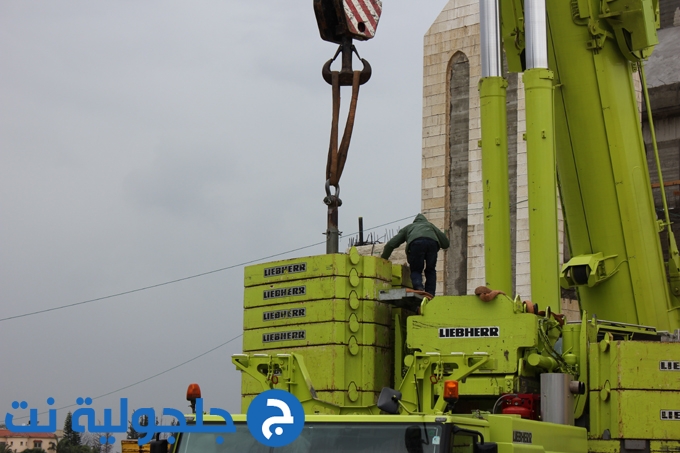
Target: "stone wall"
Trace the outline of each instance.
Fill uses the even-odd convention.
[[[471,294],[477,286],[485,285],[484,270],[483,197],[482,191],[481,150],[478,143],[481,138],[478,84],[481,75],[479,29],[479,9],[477,0],[452,0],[446,5],[424,37],[422,213],[440,228],[448,230],[453,245],[447,253],[441,253],[444,265],[438,276],[437,294]],[[516,241],[513,245],[515,291],[530,299],[530,288],[526,167],[526,146],[522,136],[525,130],[523,85],[520,77],[510,73],[508,92],[508,114],[511,211],[513,234]]]
[[[680,25],[680,0],[661,0],[659,5],[660,13],[660,19],[661,29]]]

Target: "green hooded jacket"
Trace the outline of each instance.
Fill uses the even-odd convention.
[[[429,238],[438,242],[440,248],[447,249],[450,244],[448,239],[444,233],[434,225],[428,221],[424,215],[418,214],[414,219],[413,223],[403,228],[390,240],[386,243],[381,258],[388,259],[394,249],[398,247],[405,242],[407,243],[406,250],[408,253],[409,244],[416,239],[421,238]]]

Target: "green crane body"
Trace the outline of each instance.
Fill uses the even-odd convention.
[[[289,451],[482,452],[485,443],[490,451],[639,453],[680,452],[680,276],[680,259],[670,233],[669,262],[664,262],[658,233],[671,224],[656,219],[633,79],[639,61],[649,55],[657,41],[658,3],[654,0],[546,0],[549,68],[525,69],[524,1],[500,0],[501,28],[509,70],[524,73],[526,108],[532,305],[512,295],[505,106],[506,81],[500,76],[480,80],[486,269],[487,286],[504,291],[488,302],[477,296],[442,296],[416,302],[404,289],[410,286],[407,270],[380,258],[360,255],[353,247],[348,253],[305,257],[246,267],[243,353],[231,358],[242,375],[242,412],[259,392],[273,388],[291,391],[303,404],[308,425]],[[562,400],[571,404],[566,422],[547,421],[537,405],[553,400],[542,379],[556,375],[567,376],[576,389]],[[581,322],[565,323],[560,313],[560,287],[576,287],[582,314]],[[559,270],[557,233],[558,187],[572,258]],[[376,405],[383,391],[397,407],[389,416]],[[415,450],[400,439],[415,429],[421,441]],[[457,402],[448,390],[458,388]]]
[[[632,75],[634,67],[611,36],[610,20],[620,20],[621,15],[628,15],[642,30],[633,29],[630,36],[645,35],[642,49],[650,49],[656,42],[653,2],[611,2],[610,17],[601,18],[600,2],[570,2],[549,0],[547,5],[549,29],[550,66],[554,73],[555,146],[561,198],[572,259],[562,272],[564,286],[576,284],[581,308],[603,319],[653,326],[660,330],[672,331],[680,327],[680,303],[669,289],[659,238],[659,225],[656,218]]]

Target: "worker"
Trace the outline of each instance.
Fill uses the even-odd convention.
[[[423,290],[430,295],[434,295],[436,288],[436,268],[437,254],[440,248],[445,249],[449,248],[449,241],[444,232],[428,221],[423,214],[418,214],[414,219],[413,223],[401,229],[385,246],[381,258],[388,259],[395,248],[406,242],[406,248],[407,260],[410,267],[413,288],[417,290]],[[423,269],[425,273],[425,285],[423,285]]]

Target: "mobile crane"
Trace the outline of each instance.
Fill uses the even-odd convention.
[[[656,219],[640,125],[633,76],[639,70],[644,85],[643,61],[657,44],[658,1],[645,0],[480,0],[482,71],[480,85],[485,223],[485,263],[487,287],[499,291],[466,296],[438,296],[429,301],[408,294],[409,279],[402,267],[376,257],[360,256],[354,248],[346,254],[333,253],[251,266],[245,269],[244,352],[231,358],[242,374],[242,412],[259,392],[273,388],[289,391],[302,402],[307,421],[300,437],[282,450],[297,452],[499,452],[524,451],[628,453],[680,452],[680,258],[673,234],[669,234],[669,259],[664,263],[658,232],[671,228],[669,219]],[[507,84],[501,73],[501,45],[511,71],[523,73],[526,107],[532,302],[511,296],[511,282],[505,91]],[[233,416],[237,430],[220,446],[205,434],[178,434],[174,452],[271,451],[250,437],[241,416]],[[582,321],[568,324],[560,313],[560,286],[577,289]],[[572,259],[559,269],[557,229],[558,187]]]

